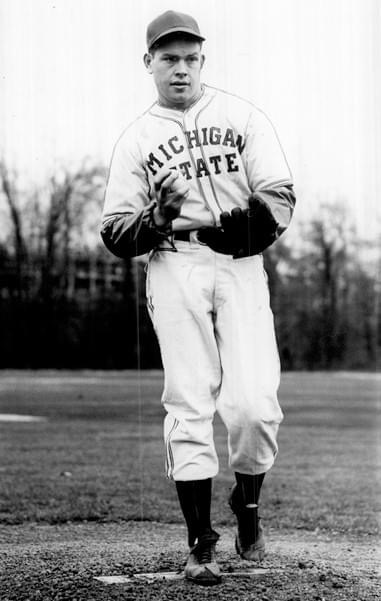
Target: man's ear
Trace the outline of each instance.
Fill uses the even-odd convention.
[[[151,75],[152,73],[152,69],[151,65],[153,57],[152,56],[150,53],[146,53],[143,58],[144,63],[147,70]]]
[[[201,68],[203,68],[205,61],[205,55],[202,54],[201,57]]]

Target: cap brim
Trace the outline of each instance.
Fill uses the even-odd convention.
[[[205,41],[205,38],[190,28],[184,27],[172,27],[156,36],[151,40],[149,41],[148,48],[149,48],[155,43],[162,38],[173,33],[185,33],[201,41]]]

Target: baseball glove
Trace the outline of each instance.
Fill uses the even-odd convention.
[[[200,242],[206,244],[215,251],[220,253],[232,255],[234,259],[255,255],[260,253],[273,243],[277,237],[277,229],[278,225],[267,204],[255,195],[249,196],[249,205],[248,209],[235,208],[230,212],[225,212],[221,213],[220,218],[221,227],[207,227],[201,228],[198,232],[198,238]]]

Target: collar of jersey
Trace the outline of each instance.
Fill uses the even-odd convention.
[[[190,113],[195,109],[197,112],[205,106],[209,102],[211,98],[214,94],[214,91],[204,84],[202,84],[202,93],[185,111],[174,108],[167,107],[160,105],[158,101],[154,104],[150,111],[151,115],[170,116],[175,117],[178,119]]]

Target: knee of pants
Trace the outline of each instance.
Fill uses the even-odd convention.
[[[283,414],[279,408],[279,411],[270,415],[260,415],[256,413],[251,412],[246,415],[244,423],[247,424],[247,427],[252,429],[258,431],[265,429],[266,431],[270,426],[276,427],[280,424],[283,419]]]
[[[259,431],[263,429],[267,430],[270,425],[278,426],[283,419],[283,414],[281,409],[277,402],[274,402],[265,404],[263,402],[259,408],[255,403],[244,405],[231,414],[231,425],[246,430]]]
[[[280,421],[271,421],[265,420],[257,414],[251,412],[245,422],[231,424],[228,429],[229,435],[228,441],[229,447],[229,458],[230,464],[235,471],[251,474],[266,472],[272,465],[278,451],[277,436]]]

